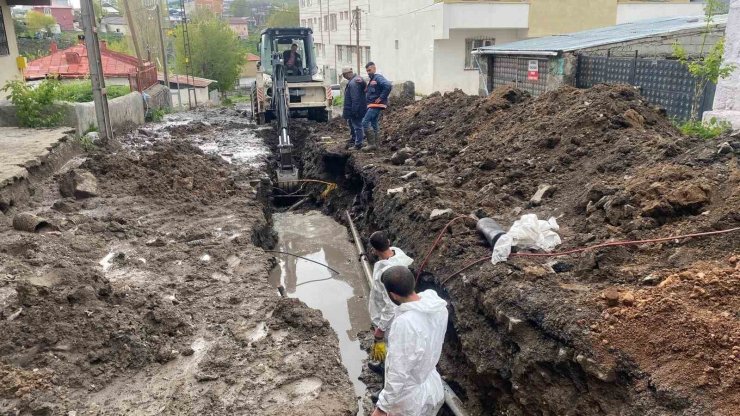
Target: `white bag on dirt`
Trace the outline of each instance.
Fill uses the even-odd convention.
[[[492,259],[493,264],[507,260],[510,255],[512,246],[525,249],[537,249],[546,251],[550,251],[562,243],[557,231],[560,231],[556,219],[552,217],[548,220],[539,220],[535,214],[526,214],[514,223],[506,234],[500,237],[493,250]]]

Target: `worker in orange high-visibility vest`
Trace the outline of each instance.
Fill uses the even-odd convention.
[[[362,149],[368,151],[376,150],[380,137],[380,129],[379,120],[382,110],[386,109],[388,105],[388,100],[393,84],[384,77],[376,72],[376,65],[372,62],[366,63],[366,69],[369,79],[366,89],[367,112],[364,117],[362,123],[365,134],[368,140],[368,145]]]

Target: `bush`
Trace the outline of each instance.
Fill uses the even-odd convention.
[[[149,122],[158,122],[162,121],[165,115],[169,113],[168,109],[166,108],[160,108],[152,110],[151,110],[147,113],[146,117],[146,121]]]
[[[332,105],[336,107],[341,107],[344,105],[344,101],[343,96],[335,96],[332,101]]]
[[[56,126],[62,121],[63,113],[61,109],[52,107],[57,98],[60,86],[60,82],[53,80],[45,80],[34,88],[23,81],[8,81],[2,90],[10,93],[10,100],[16,108],[16,112],[19,123],[21,127],[39,128]]]
[[[62,83],[59,89],[58,100],[72,102],[89,102],[93,101],[92,86],[90,80],[80,80],[82,81],[77,81]],[[112,85],[106,87],[108,99],[116,98],[130,93],[130,89],[128,86]]]
[[[694,137],[699,137],[703,139],[712,139],[717,137],[726,132],[730,131],[732,127],[730,123],[724,120],[720,121],[713,117],[709,121],[703,122],[698,120],[694,121],[687,121],[678,125],[678,128],[686,135]]]

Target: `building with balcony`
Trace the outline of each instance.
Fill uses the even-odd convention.
[[[702,14],[703,3],[689,0],[652,0],[634,1],[612,0],[421,0],[372,0],[368,14],[369,44],[379,71],[394,81],[414,80],[417,93],[427,94],[437,91],[448,91],[458,88],[470,94],[476,94],[479,89],[479,66],[471,54],[474,49],[532,38],[586,30],[652,18]]]
[[[339,83],[341,79],[341,68],[345,66],[352,66],[356,72],[365,75],[364,67],[365,63],[372,59],[371,52],[368,21],[371,5],[385,1],[355,0],[299,0],[300,22],[301,27],[308,27],[313,28],[316,56],[320,74],[331,83]],[[354,27],[355,20],[359,27]],[[358,58],[360,63],[358,72]]]

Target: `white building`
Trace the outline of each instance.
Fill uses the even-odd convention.
[[[476,62],[470,57],[472,49],[484,46],[497,45],[529,38],[584,30],[651,18],[703,14],[703,3],[687,0],[635,0],[509,0],[505,1],[487,0],[372,0],[369,12],[369,46],[379,71],[393,81],[414,80],[417,93],[427,94],[437,91],[447,91],[459,88],[470,94],[478,93],[479,76]]]
[[[299,0],[300,22],[301,27],[309,27],[313,29],[316,54],[319,71],[330,83],[339,83],[341,76],[341,68],[345,66],[352,66],[356,72],[365,75],[364,65],[372,59],[369,34],[368,16],[371,0]],[[357,70],[358,51],[357,44],[357,30],[352,23],[357,9],[359,9],[359,53],[360,71]],[[373,0],[373,4],[380,2]]]

